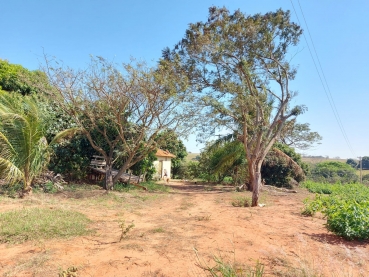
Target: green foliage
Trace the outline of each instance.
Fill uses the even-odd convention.
[[[45,127],[45,119],[42,107],[34,96],[21,96],[17,94],[11,94],[4,92],[0,92],[0,177],[5,179],[10,183],[22,181],[25,189],[30,187],[34,178],[40,174],[48,164],[51,151],[50,145],[56,143],[66,137],[74,134],[78,130],[74,129],[69,129],[58,133],[49,144],[46,138]]]
[[[46,182],[46,183],[42,185],[43,189],[44,192],[47,193],[56,193],[58,190],[56,186],[50,181]]]
[[[181,165],[178,170],[178,174],[176,177],[183,179],[191,180],[199,178],[206,179],[205,174],[207,174],[201,171],[202,169],[200,166],[198,161],[189,161],[189,162],[181,164]]]
[[[136,226],[132,223],[127,226],[126,225],[125,220],[123,220],[119,225],[119,226],[121,229],[121,234],[119,242],[121,242],[127,235],[129,231],[135,227]]]
[[[301,150],[305,150],[311,148],[315,144],[320,144],[322,137],[316,132],[312,132],[310,129],[310,124],[308,123],[301,124],[296,122],[296,118],[286,122],[286,125],[280,136],[280,141],[284,144]]]
[[[359,203],[353,200],[352,201],[338,200],[330,204],[326,208],[323,212],[327,217],[327,228],[331,231],[339,235],[351,240],[356,239],[362,240],[369,239],[369,197],[367,201],[363,201]]]
[[[145,174],[145,178],[148,182],[149,181],[153,179],[153,176],[156,171],[153,162],[157,159],[156,154],[155,156],[156,151],[152,151],[147,154],[146,157],[134,164],[130,169],[132,170],[133,174],[139,176],[143,174]]]
[[[228,176],[232,177],[233,184],[240,184],[248,182],[247,162],[245,159],[245,152],[242,143],[232,137],[230,138],[225,137],[207,146],[200,156],[200,171],[208,174],[202,176],[205,180],[218,182],[222,181]],[[273,149],[277,148],[286,155],[283,155],[278,151],[271,150],[267,155],[262,165],[261,171],[262,177],[268,185],[280,187],[290,187],[289,183],[291,179],[301,182],[304,178],[309,169],[307,164],[302,161],[301,156],[294,151],[294,149],[284,144],[277,143],[273,145]]]
[[[346,164],[347,164],[351,166],[355,169],[359,166],[359,164],[356,160],[349,158],[351,159],[347,159]]]
[[[262,178],[264,179],[266,184],[279,187],[290,187],[290,180],[293,179],[298,182],[305,180],[305,175],[309,169],[307,164],[302,161],[301,155],[297,154],[294,149],[284,144],[280,143],[275,143],[273,148],[266,156],[261,169]],[[281,155],[280,152],[274,151],[275,147],[287,155]]]
[[[364,184],[369,185],[369,174],[364,175],[362,176],[362,180]]]
[[[318,193],[314,200],[304,200],[305,208],[302,213],[310,216],[319,211],[323,213],[327,218],[327,228],[336,234],[350,240],[357,239],[361,240],[369,238],[369,188],[360,184],[348,184],[344,185],[340,184],[330,184],[322,183],[306,182],[304,185],[309,191]]]
[[[350,165],[340,162],[328,161],[326,162],[322,162],[317,164],[313,167],[309,176],[309,179],[316,182],[322,182],[337,183],[335,182],[347,183],[358,182],[358,177],[355,170]]]
[[[19,93],[23,95],[28,95],[40,92],[40,87],[47,87],[48,81],[46,75],[40,71],[30,71],[20,65],[12,64],[5,60],[0,59],[0,90],[11,92],[15,92]]]
[[[92,156],[96,154],[96,152],[91,146],[87,139],[82,135],[77,135],[70,140],[57,144],[52,147],[53,151],[49,165],[49,169],[55,172],[63,175],[66,179],[71,180],[78,180],[82,179],[86,177],[89,171],[89,167]]]
[[[215,131],[228,129],[236,139],[243,143],[244,155],[248,162],[249,187],[255,192],[253,198],[253,205],[257,204],[258,192],[261,185],[259,175],[261,165],[265,156],[279,137],[287,121],[295,118],[307,109],[303,106],[293,106],[291,101],[294,95],[289,87],[290,81],[294,79],[297,71],[290,62],[288,52],[290,48],[296,46],[302,33],[302,29],[291,20],[289,11],[279,10],[263,14],[247,15],[238,10],[232,13],[224,7],[211,6],[206,21],[189,24],[184,36],[172,49],[165,49],[160,64],[172,68],[191,81],[192,91],[196,95],[200,127],[200,139],[206,139],[215,135]],[[227,175],[213,174],[217,181],[221,180]]]
[[[78,212],[58,209],[38,208],[30,208],[26,209],[17,210],[0,213],[0,242],[5,243],[20,243],[31,240],[31,241],[43,239],[60,238],[66,238],[83,235],[90,233],[91,231],[87,228],[90,221],[86,216]]]
[[[225,177],[230,176],[236,185],[246,181],[247,171],[246,172],[247,166],[244,149],[241,143],[235,140],[232,135],[228,135],[213,142],[207,145],[200,155],[199,162],[200,177],[205,180],[210,181],[219,182],[223,181]]]
[[[19,192],[22,191],[23,185],[22,183],[16,183],[14,184],[9,184],[1,185],[0,188],[0,194],[4,195],[11,198],[15,198],[19,196]]]

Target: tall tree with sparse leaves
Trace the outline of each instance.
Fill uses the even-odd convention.
[[[162,64],[170,65],[191,81],[193,91],[197,92],[199,112],[202,112],[203,133],[213,135],[215,130],[227,128],[234,132],[242,143],[245,150],[250,180],[249,189],[253,191],[252,206],[257,206],[261,184],[261,167],[264,159],[271,148],[278,139],[287,122],[300,114],[305,110],[304,106],[292,106],[291,99],[297,94],[290,89],[290,82],[296,76],[296,70],[290,63],[289,48],[297,44],[302,31],[300,27],[291,21],[289,11],[278,10],[264,14],[246,15],[238,10],[231,14],[226,8],[210,7],[207,21],[190,24],[183,39],[171,49],[167,48],[163,52]]]

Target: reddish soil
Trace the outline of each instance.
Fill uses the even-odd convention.
[[[73,266],[78,269],[77,276],[179,276],[208,276],[197,264],[214,265],[213,256],[221,256],[223,260],[233,262],[245,267],[255,267],[257,260],[264,265],[264,276],[369,276],[369,251],[368,242],[348,242],[327,231],[324,225],[325,221],[321,216],[305,217],[300,214],[303,199],[311,195],[300,188],[297,193],[266,191],[262,193],[261,202],[266,206],[253,208],[235,207],[231,205],[232,199],[249,193],[237,193],[225,188],[217,187],[210,190],[202,185],[173,182],[169,184],[173,189],[168,193],[150,193],[146,192],[120,193],[114,192],[106,196],[100,190],[58,193],[53,195],[35,194],[26,199],[10,199],[0,198],[0,212],[13,209],[38,206],[71,209],[87,215],[93,222],[90,227],[97,231],[92,235],[63,240],[59,239],[42,241],[0,245],[0,276],[57,276],[61,271]],[[133,222],[134,226],[119,243],[122,231],[119,225],[124,219],[126,227]]]

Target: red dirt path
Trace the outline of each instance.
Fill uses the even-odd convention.
[[[233,207],[230,202],[236,197],[247,194],[228,191],[219,187],[209,191],[202,185],[171,182],[171,193],[149,193],[145,192],[125,193],[114,192],[105,197],[101,190],[69,193],[61,193],[53,195],[35,194],[28,199],[0,200],[0,212],[16,208],[40,206],[70,209],[86,214],[93,222],[91,227],[97,231],[93,235],[63,240],[51,240],[25,243],[18,245],[0,245],[0,276],[58,276],[59,272],[73,266],[78,268],[78,276],[161,276],[207,276],[196,264],[195,248],[202,262],[213,266],[212,255],[222,256],[224,260],[254,267],[258,260],[264,265],[265,276],[369,276],[369,255],[368,242],[348,242],[327,231],[324,226],[325,220],[321,217],[304,217],[300,214],[303,199],[312,195],[301,189],[295,194],[289,193],[263,192],[261,200],[267,206],[254,208]],[[119,226],[123,219],[127,227],[132,221],[135,226],[120,243],[122,230]]]

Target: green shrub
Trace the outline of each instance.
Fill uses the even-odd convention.
[[[327,206],[323,212],[327,217],[327,228],[334,233],[343,237],[350,240],[358,239],[361,240],[369,239],[369,201],[365,201],[358,203],[355,201],[348,201],[343,200],[339,201],[335,201],[335,203]]]
[[[309,191],[317,193],[317,194],[314,200],[305,199],[304,202],[305,207],[301,214],[312,216],[319,211],[325,215],[327,219],[327,228],[336,234],[350,240],[358,239],[361,240],[369,238],[369,189],[367,186],[359,184],[348,184],[344,185],[340,184],[329,184],[309,182],[305,182],[304,186],[308,188]]]
[[[316,164],[314,168],[310,172],[309,179],[316,182],[322,182],[335,183],[339,182],[344,183],[353,183],[358,181],[358,177],[355,170],[348,164],[340,162],[326,161],[328,162],[323,162]]]
[[[56,193],[58,190],[56,186],[50,181],[46,183],[42,186],[45,193]]]
[[[297,154],[293,148],[281,143],[275,143],[272,150],[267,154],[264,160],[262,165],[261,172],[263,178],[266,184],[278,187],[284,187],[291,188],[290,181],[292,178],[299,183],[305,180],[305,176],[309,170],[309,166],[303,162],[300,154]]]
[[[8,197],[12,198],[16,198],[19,194],[20,190],[21,192],[23,188],[23,185],[19,183],[17,183],[12,185],[8,184],[0,186],[0,194],[2,194]]]

